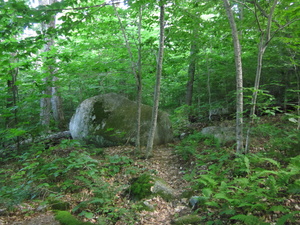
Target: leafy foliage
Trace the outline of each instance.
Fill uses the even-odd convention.
[[[128,190],[129,194],[133,200],[140,200],[152,194],[151,189],[151,188],[153,185],[153,180],[149,174],[143,174],[138,177],[133,179],[132,178],[131,184]]]
[[[222,220],[228,223],[234,223],[234,221],[240,221],[246,224],[269,224],[264,222],[264,218],[269,214],[278,213],[278,224],[283,223],[280,221],[294,221],[296,213],[293,212],[293,208],[285,203],[292,193],[297,195],[299,188],[299,177],[300,173],[299,162],[299,155],[291,158],[286,157],[284,161],[280,162],[270,157],[273,153],[270,151],[269,156],[265,153],[259,153],[244,155],[234,155],[224,148],[218,149],[218,151],[210,150],[214,146],[212,142],[209,146],[202,137],[194,135],[184,141],[182,145],[194,148],[193,153],[196,163],[191,172],[185,176],[187,180],[191,182],[194,190],[199,195],[206,199],[199,208],[199,214],[205,208],[212,213],[205,219],[209,221],[220,215]],[[180,145],[179,149],[184,150]],[[271,129],[271,125],[267,130]],[[182,155],[182,152],[177,153]]]
[[[87,222],[83,222],[78,220],[73,216],[72,216],[70,212],[64,211],[57,211],[56,214],[55,218],[63,225],[91,225],[94,223]]]
[[[194,132],[196,133],[187,136],[180,144],[181,145],[176,146],[176,153],[180,155],[185,160],[187,160],[193,158],[197,155],[196,153],[198,152],[199,146],[200,143],[211,148],[215,149],[219,149],[220,145],[219,140],[214,137],[209,135],[205,135],[199,132]]]
[[[0,168],[1,184],[0,190],[1,206],[13,210],[15,206],[27,200],[39,200],[51,205],[52,209],[61,210],[65,210],[71,208],[73,213],[81,217],[90,219],[100,214],[105,224],[114,223],[122,218],[122,220],[130,221],[133,217],[129,209],[115,207],[113,202],[117,200],[116,197],[123,189],[121,184],[112,184],[105,181],[113,176],[123,173],[127,176],[137,172],[139,168],[131,168],[130,164],[133,161],[127,157],[115,155],[107,157],[100,151],[101,154],[97,154],[99,150],[93,148],[90,150],[82,146],[76,141],[68,140],[57,146],[47,149],[43,149],[45,145],[38,145],[18,156],[18,160],[15,168],[6,168],[6,165]],[[73,216],[69,216],[64,221],[64,215],[68,212],[58,212],[57,215],[63,224],[81,224]],[[65,196],[70,194],[78,197],[78,204],[72,205],[61,200]],[[85,197],[81,197],[84,192],[90,193]],[[93,159],[94,155],[98,159]],[[8,166],[12,164],[7,162]]]
[[[123,174],[127,176],[136,175],[139,171],[128,157],[118,155],[106,157],[103,150],[95,148],[89,149],[73,141],[65,141],[54,148],[35,141],[46,132],[40,121],[40,99],[50,97],[44,93],[45,87],[61,87],[56,97],[62,98],[66,122],[70,119],[78,104],[88,97],[104,93],[117,92],[136,100],[135,80],[131,72],[131,64],[112,4],[97,5],[97,1],[83,1],[67,0],[44,6],[33,7],[26,0],[6,0],[0,2],[0,118],[0,206],[12,209],[21,202],[36,199],[48,201],[70,194],[79,194],[85,191],[92,193],[93,197],[79,201],[73,212],[87,218],[99,216],[105,224],[113,223],[128,213],[127,221],[132,214],[114,206],[115,196],[122,191],[118,184],[112,185],[106,181]],[[299,115],[299,5],[294,1],[280,1],[276,6],[271,29],[279,27],[264,56],[261,84],[261,89],[253,90],[257,50],[260,34],[254,21],[260,22],[262,30],[272,2],[257,1],[254,5],[248,0],[242,5],[235,1],[233,8],[239,31],[243,50],[243,61],[245,113],[250,109],[253,92],[258,91],[258,111],[256,115],[257,123],[252,132],[253,137],[266,145],[252,144],[253,153],[246,156],[236,156],[231,149],[222,149],[216,139],[187,129],[189,136],[176,147],[176,152],[184,160],[195,161],[191,172],[186,175],[197,192],[208,198],[204,205],[209,208],[208,223],[213,223],[212,216],[221,215],[228,223],[260,223],[265,215],[279,212],[277,224],[290,223],[296,215],[285,201],[289,196],[300,194],[299,171]],[[190,123],[188,116],[195,115],[196,122],[207,121],[210,110],[227,107],[233,114],[235,106],[234,93],[235,87],[233,54],[229,30],[221,1],[189,1],[176,1],[166,7],[166,25],[165,56],[161,86],[162,92],[160,106],[171,114],[176,136],[181,135]],[[157,1],[126,1],[125,6],[118,9],[132,48],[132,59],[137,59],[140,53],[142,60],[143,102],[151,105],[152,101],[158,40]],[[197,42],[197,60],[193,91],[193,101],[191,106],[184,105],[191,52],[190,45]],[[267,115],[271,118],[282,111],[288,117],[277,123],[264,124],[260,115]],[[141,45],[139,46],[136,17],[142,9]],[[149,189],[146,176],[133,190],[140,194],[142,189]],[[49,67],[54,68],[56,80],[45,82]],[[56,124],[52,118],[50,129],[51,133],[61,129],[68,124]],[[57,15],[57,26],[45,29],[45,25]],[[42,51],[51,38],[55,43],[50,51]],[[28,149],[27,140],[35,143]],[[202,34],[194,36],[194,30]],[[216,224],[224,221],[217,219]],[[249,125],[246,117],[245,126]]]

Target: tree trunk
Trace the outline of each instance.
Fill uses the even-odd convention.
[[[156,81],[154,93],[154,103],[152,111],[152,116],[151,125],[148,138],[146,152],[146,158],[148,158],[152,154],[154,138],[157,124],[158,109],[159,105],[160,90],[160,86],[162,71],[163,62],[164,46],[164,14],[165,8],[162,0],[159,1],[160,5],[160,33],[159,48],[157,61],[156,76]]]
[[[237,28],[231,8],[229,0],[223,0],[230,25],[232,33],[234,48],[235,59],[236,73],[236,89],[237,93],[236,98],[237,103],[236,104],[236,152],[239,153],[243,153],[244,149],[243,148],[243,80],[242,65],[241,52],[241,48],[239,40]]]
[[[196,28],[195,30],[194,28],[191,42],[190,55],[190,60],[188,70],[188,77],[186,93],[186,103],[189,107],[190,106],[192,105],[193,93],[193,88],[194,84],[196,67],[197,61],[197,54],[198,52],[197,41]]]
[[[53,85],[51,89],[51,102],[53,117],[57,125],[60,130],[64,129],[65,124],[64,122],[65,120],[62,105],[62,100],[59,92],[59,88],[55,83],[58,79],[57,77],[53,77],[52,82],[53,80]]]
[[[17,67],[15,68],[10,68],[10,71],[11,79],[7,80],[7,92],[6,107],[9,112],[10,110],[9,116],[5,117],[5,125],[6,129],[12,128],[16,128],[18,124],[17,104],[18,88],[17,83],[16,85],[19,68]],[[16,138],[14,138],[14,140],[17,150],[19,150],[20,144],[19,136],[16,136]],[[15,56],[16,54],[12,54],[12,62],[16,61]]]
[[[209,56],[206,53],[206,62],[207,78],[207,88],[208,96],[209,112],[209,121],[213,120],[212,119],[212,115],[211,115],[212,110],[211,101],[211,93],[210,76],[210,63],[211,59],[207,57]],[[210,45],[210,52],[212,52],[212,48]]]
[[[140,140],[141,124],[141,117],[142,97],[142,45],[141,36],[142,16],[142,7],[140,7],[139,9],[139,13],[138,32],[138,68],[136,80],[137,80],[137,125],[136,147],[136,152],[140,152],[141,148]]]
[[[136,152],[140,152],[140,139],[141,119],[141,115],[142,95],[142,87],[141,72],[142,68],[141,61],[141,31],[142,13],[142,9],[140,6],[139,15],[138,36],[138,67],[136,71],[135,64],[129,41],[127,36],[126,31],[123,25],[120,17],[114,3],[114,9],[120,25],[126,45],[127,50],[129,55],[131,67],[131,69],[136,81],[137,93],[137,126],[136,141],[135,146],[136,144]]]
[[[17,107],[16,109],[17,103],[17,98],[18,88],[16,84],[17,80],[18,70],[19,72],[18,68],[11,68],[10,71],[11,79],[7,80],[7,91],[8,96],[6,100],[6,108],[11,111],[13,112],[12,115],[5,118],[5,124],[6,128],[11,128],[16,127],[17,123],[18,123],[17,112]],[[14,57],[14,55],[11,56]]]
[[[251,104],[250,117],[251,121],[247,130],[245,152],[249,152],[250,138],[250,133],[251,129],[254,124],[254,114],[255,116],[257,102],[258,92],[260,85],[261,74],[262,70],[263,60],[263,56],[268,46],[268,45],[272,38],[271,35],[271,29],[274,11],[275,11],[275,7],[277,6],[278,0],[274,0],[272,7],[270,11],[269,15],[266,15],[268,19],[267,25],[266,27],[266,31],[262,30],[258,18],[257,14],[256,16],[258,25],[261,33],[259,46],[258,48],[257,67],[253,94]],[[257,4],[259,3],[255,3],[255,7],[262,8]]]
[[[51,118],[51,112],[52,112],[54,120],[60,129],[63,129],[65,122],[61,98],[59,94],[58,87],[55,86],[58,79],[55,75],[56,68],[52,65],[55,64],[55,59],[46,58],[44,63],[47,65],[48,63],[46,74],[50,74],[44,79],[45,84],[45,88],[42,92],[44,96],[40,102],[41,109],[40,116],[40,123],[44,126],[46,130],[50,130],[49,129]],[[54,38],[48,38],[44,48],[44,52],[49,52],[54,44]],[[51,21],[47,24],[42,24],[42,29],[46,30],[50,28],[55,28],[55,17],[53,17]],[[39,0],[39,5],[44,5],[53,4],[59,0]],[[48,60],[51,61],[49,66]]]
[[[294,65],[294,70],[297,80],[297,101],[298,99],[297,106],[297,119],[298,117],[297,122],[298,120],[297,126],[297,130],[300,130],[300,91],[299,93],[300,89],[300,77],[297,67],[297,65]]]

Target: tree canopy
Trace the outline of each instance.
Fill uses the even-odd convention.
[[[1,82],[1,137],[6,146],[18,138],[26,139],[25,135],[40,136],[41,128],[39,99],[45,97],[44,87],[60,87],[55,95],[59,95],[66,120],[62,126],[58,128],[55,118],[51,117],[51,130],[66,129],[69,120],[78,104],[86,98],[103,93],[115,92],[123,94],[133,100],[137,99],[136,80],[131,68],[137,67],[140,54],[140,71],[143,88],[142,95],[143,103],[152,105],[159,43],[159,5],[157,1],[78,1],[70,0],[45,2],[41,1],[39,5],[23,0],[1,1]],[[166,1],[165,6],[165,53],[162,71],[160,108],[166,110],[172,114],[179,110],[188,111],[187,115],[199,121],[206,120],[221,110],[225,110],[234,117],[236,101],[235,94],[236,89],[234,55],[232,40],[225,10],[221,1]],[[250,116],[252,93],[258,93],[257,105],[254,114],[275,113],[275,109],[286,111],[291,108],[296,109],[299,101],[298,47],[299,37],[299,3],[295,1],[231,1],[231,7],[236,22],[241,44],[243,67],[244,116]],[[261,70],[260,86],[254,87],[257,70],[257,57],[261,45],[269,46],[264,52]],[[56,26],[43,26],[52,20],[55,15]],[[53,44],[47,52],[43,50],[51,38]],[[130,46],[132,56],[127,52],[126,41]],[[44,81],[52,73],[55,79]],[[190,92],[188,105],[186,108],[188,92]],[[119,19],[113,6],[117,8]],[[123,39],[126,33],[127,40]]]

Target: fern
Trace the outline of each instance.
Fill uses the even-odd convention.
[[[281,205],[275,205],[277,206],[273,206],[267,211],[276,212],[288,212],[289,210],[283,206]]]
[[[205,174],[203,175],[202,175],[198,178],[200,179],[195,180],[200,184],[202,184],[207,187],[214,187],[219,183],[211,177],[213,176],[209,174]]]
[[[299,212],[293,212],[288,214],[287,214],[278,219],[277,223],[275,224],[278,225],[283,225],[288,223],[286,222],[293,222],[294,220],[294,216],[297,214],[299,214]]]
[[[239,215],[234,216],[229,219],[236,220],[237,220],[241,221],[247,225],[254,225],[261,224],[259,225],[267,224],[269,224],[262,221],[257,217],[252,215],[243,215],[239,214]]]

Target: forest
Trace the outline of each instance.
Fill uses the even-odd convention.
[[[300,2],[291,0],[106,0],[0,0],[0,166],[0,224],[60,224],[65,225],[90,224],[300,224],[300,75],[299,70],[300,48]],[[77,108],[83,101],[92,97],[111,93],[115,93],[137,103],[135,143],[101,147],[71,138],[69,132],[69,124]],[[172,125],[173,139],[172,143],[156,146],[153,141],[159,111],[167,112]],[[141,105],[151,106],[153,110],[147,145],[140,144]],[[155,193],[161,183],[166,183],[166,187]]]

